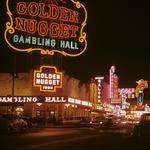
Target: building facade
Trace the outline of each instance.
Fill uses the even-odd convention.
[[[5,73],[1,73],[0,76],[0,113],[10,113],[13,111],[17,113],[17,111],[19,111],[18,113],[22,113],[23,115],[35,117],[56,118],[54,119],[59,120],[70,119],[71,117],[80,116],[90,116],[90,113],[92,109],[92,100],[90,97],[90,84],[81,83],[80,81],[74,78],[70,77],[64,73],[63,74],[62,88],[56,90],[56,92],[44,92],[39,90],[39,88],[33,86],[33,73],[32,71],[29,73],[19,73],[13,76],[11,74]],[[10,99],[11,97],[15,97],[15,101],[10,103]],[[47,101],[43,101],[44,98],[47,98]],[[30,98],[32,98],[32,101],[29,101]],[[33,103],[35,97],[36,101],[34,102]],[[19,103],[18,102],[18,101],[23,101]],[[49,97],[49,102],[48,100]]]

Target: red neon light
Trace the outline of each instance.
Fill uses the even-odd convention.
[[[38,33],[38,35],[43,36],[41,37],[46,37],[44,36],[59,38],[59,37],[64,38],[73,38],[77,37],[77,32],[79,29],[78,27],[74,25],[62,24],[54,23],[50,23],[47,21],[39,21],[32,19],[28,19],[24,18],[16,17],[16,22],[15,29],[19,31],[26,32],[31,34]]]
[[[60,21],[70,22],[75,23],[79,23],[79,14],[78,12],[71,9],[65,8],[67,7],[62,7],[52,4],[39,3],[33,2],[28,2],[30,3],[24,2],[18,2],[17,5],[16,9],[18,14],[23,15],[29,15],[33,17],[40,17],[48,19],[56,19]]]
[[[26,13],[26,2],[18,2],[17,5],[16,9],[18,14],[22,15]]]

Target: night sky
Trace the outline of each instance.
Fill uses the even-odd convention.
[[[48,63],[53,63],[61,67],[67,74],[80,80],[83,82],[87,82],[93,77],[97,75],[102,75],[104,76],[109,73],[109,69],[111,65],[116,65],[116,72],[119,77],[119,87],[136,87],[136,81],[142,78],[150,81],[150,16],[150,12],[149,8],[148,1],[116,0],[102,0],[104,1],[96,0],[80,0],[86,6],[88,13],[88,19],[86,28],[87,33],[88,47],[84,53],[78,57],[66,57],[58,55],[47,58]],[[25,72],[38,65],[43,63],[40,58],[40,54],[34,52],[29,54],[23,53],[17,53],[10,49],[6,44],[3,38],[3,33],[5,29],[5,22],[8,18],[6,14],[5,4],[5,0],[3,0],[0,5],[1,7],[1,21],[0,33],[1,59],[0,68],[0,72],[11,72],[14,68],[18,72]],[[150,100],[150,87],[146,92],[149,97],[147,96]]]

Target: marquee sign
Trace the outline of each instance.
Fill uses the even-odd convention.
[[[15,97],[9,96],[10,97],[6,96],[0,96],[0,103],[65,103],[69,100],[67,100],[67,97],[65,97],[61,96],[63,97],[57,97],[51,96],[47,97],[37,96],[13,96]]]
[[[82,54],[86,50],[87,46],[86,35],[85,29],[87,18],[87,13],[86,9],[84,5],[78,1],[74,0],[14,0],[6,0],[7,13],[9,17],[10,21],[6,22],[6,29],[4,35],[6,41],[8,45],[16,51],[25,52],[40,51],[41,55],[42,54],[54,55],[55,53],[59,53],[65,56],[78,56]]]
[[[57,72],[57,71],[56,67],[52,66],[42,66],[41,65],[40,70],[34,70],[34,85],[35,87],[39,87],[40,89],[40,91],[51,92],[56,92],[56,88],[62,88],[62,72]]]
[[[34,103],[38,104],[43,103],[50,103],[48,104],[53,103],[51,104],[58,103],[63,103],[75,105],[78,105],[86,107],[92,107],[92,103],[88,101],[77,99],[65,96],[0,96],[0,106],[5,106],[5,105],[9,106],[10,105],[15,104],[15,106],[17,105],[21,105],[25,103]]]

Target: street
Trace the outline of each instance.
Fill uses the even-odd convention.
[[[117,131],[101,132],[95,131],[91,128],[43,128],[39,129],[35,129],[31,132],[18,134],[6,135],[1,135],[0,138],[1,144],[3,148],[2,150],[10,150],[8,149],[15,150],[63,150],[67,150],[94,149],[116,149],[141,150],[141,149],[145,150],[149,149],[149,145],[148,142],[139,142],[133,141],[131,137],[128,135],[122,132]]]

